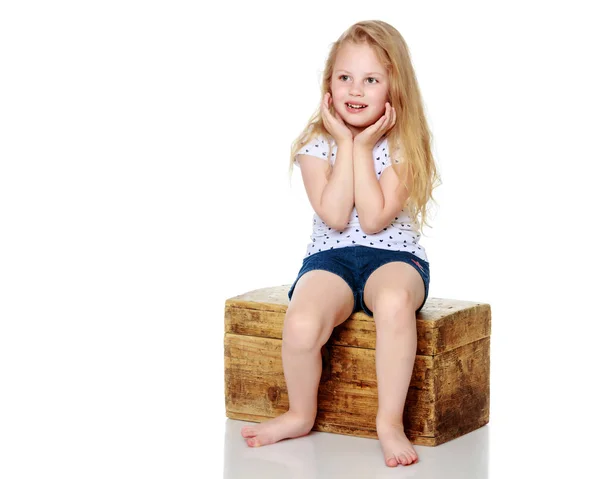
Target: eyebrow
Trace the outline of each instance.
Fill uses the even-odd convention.
[[[365,74],[366,75],[374,75],[385,76],[382,73],[376,72],[370,72]],[[335,74],[336,73],[344,72],[346,73],[350,73],[350,72],[346,70],[340,69],[341,70],[336,70]]]

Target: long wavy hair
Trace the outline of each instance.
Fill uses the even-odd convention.
[[[340,48],[346,43],[367,44],[373,49],[379,61],[387,70],[389,82],[388,101],[396,109],[397,117],[395,125],[386,134],[390,151],[390,158],[403,158],[408,164],[408,178],[412,180],[412,188],[408,188],[411,193],[405,205],[413,221],[421,233],[424,225],[430,225],[427,221],[427,206],[431,198],[436,203],[432,196],[433,189],[442,184],[430,149],[432,136],[425,115],[421,95],[407,45],[403,37],[394,27],[383,21],[374,20],[358,22],[347,29],[332,46],[325,64],[321,88],[321,99],[326,92],[331,92],[333,68]],[[330,153],[333,140],[325,128],[319,106],[300,135],[292,142],[289,169],[290,180],[293,170],[295,157],[301,146],[320,135],[329,139]],[[400,163],[392,162],[393,167],[401,182]],[[331,166],[328,162],[329,168],[327,175],[331,174]],[[333,114],[333,104],[331,110]]]

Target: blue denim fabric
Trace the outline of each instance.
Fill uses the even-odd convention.
[[[429,263],[406,251],[391,251],[378,248],[374,248],[358,245],[340,248],[335,248],[316,253],[304,258],[301,268],[288,293],[288,299],[291,299],[296,284],[302,275],[312,270],[326,270],[339,276],[347,282],[354,295],[354,306],[353,313],[362,309],[367,315],[373,317],[373,313],[364,305],[364,288],[367,280],[371,273],[384,264],[396,261],[404,262],[413,266],[419,273],[424,281],[425,295],[423,302],[416,312],[417,313],[422,309],[428,297],[430,277]]]

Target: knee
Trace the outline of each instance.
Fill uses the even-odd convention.
[[[385,290],[380,293],[379,297],[376,298],[373,311],[375,320],[380,324],[385,327],[403,328],[414,325],[414,317],[413,305],[414,301],[413,294],[408,290]]]
[[[293,314],[287,314],[284,321],[283,334],[282,340],[286,347],[301,351],[307,351],[320,349],[327,340],[326,333],[322,325],[323,324],[316,316],[303,313],[295,313]]]

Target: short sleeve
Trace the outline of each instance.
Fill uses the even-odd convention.
[[[326,161],[329,159],[329,155],[330,149],[329,143],[326,139],[321,136],[319,136],[305,144],[300,147],[295,156],[294,163],[296,166],[300,166],[296,157],[301,154],[306,155],[314,156],[322,159]]]
[[[384,142],[380,146],[380,150],[377,155],[382,159],[381,167],[382,165],[381,173],[390,166],[394,163],[398,164],[402,162],[403,160],[402,152],[391,152],[386,138]]]

